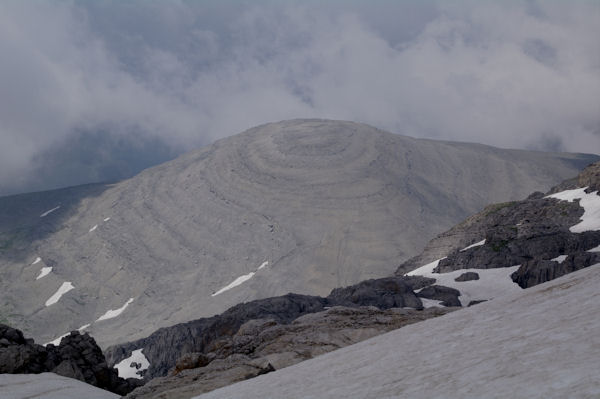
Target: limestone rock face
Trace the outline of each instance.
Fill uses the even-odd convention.
[[[413,139],[352,122],[316,120],[294,120],[259,126],[143,172],[133,178],[116,184],[0,198],[0,318],[28,331],[40,342],[47,342],[85,325],[102,347],[147,336],[157,328],[217,314],[238,303],[293,292],[309,295],[326,295],[331,289],[391,275],[399,263],[417,254],[428,240],[489,203],[519,199],[536,190],[545,191],[598,157],[589,155],[506,150],[481,145]],[[66,281],[74,287],[53,304],[44,306]],[[43,267],[52,272],[39,279]]]

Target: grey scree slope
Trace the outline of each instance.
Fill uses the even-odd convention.
[[[371,278],[392,275],[399,263],[420,252],[428,240],[489,203],[522,198],[535,190],[547,190],[550,186],[574,175],[597,156],[505,150],[481,145],[420,140],[385,132],[365,125],[340,121],[294,120],[260,126],[156,167],[81,200],[76,207],[58,209],[42,219],[56,220],[54,230],[16,252],[0,255],[0,312],[8,314],[9,322],[40,342],[47,342],[71,330],[92,323],[88,330],[102,346],[144,337],[160,327],[218,313],[239,302],[292,292],[325,295],[333,288]],[[43,305],[66,280],[76,287],[51,306]],[[256,272],[247,282],[215,296],[211,295],[240,276]],[[93,323],[107,311],[121,308],[130,298],[134,299],[121,315]],[[53,265],[52,273],[39,280],[35,279],[43,265]],[[42,262],[30,265],[38,255]]]

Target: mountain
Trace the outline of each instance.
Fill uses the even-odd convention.
[[[314,120],[294,120],[259,126],[143,172],[129,180],[114,184],[0,198],[0,318],[42,342],[52,341],[74,329],[91,332],[102,347],[147,336],[157,328],[217,314],[238,303],[293,292],[311,295],[325,295],[333,288],[353,284],[366,279],[391,275],[400,263],[418,254],[428,240],[491,202],[516,200],[535,190],[544,190],[570,176],[599,157],[593,155],[548,153],[501,149],[475,144],[421,140],[388,133],[368,126],[349,122]]]
[[[596,317],[600,309],[597,298],[600,281],[600,264],[522,291],[513,293],[489,302],[399,329],[280,370],[201,395],[201,399],[258,398],[272,397],[283,398],[382,398],[386,397],[405,398],[592,398],[600,395],[596,372],[600,367],[600,336],[596,333],[600,327],[600,318]]]
[[[600,161],[584,169],[577,178],[563,182],[545,194],[534,193],[524,200],[490,206],[430,241],[423,253],[400,266],[395,277],[364,281],[352,286],[334,289],[327,298],[309,297],[292,294],[240,304],[217,316],[160,329],[149,337],[107,349],[107,358],[110,364],[121,362],[136,351],[144,354],[147,364],[142,374],[151,381],[127,396],[132,399],[168,397],[186,398],[246,379],[284,368],[326,352],[340,348],[403,325],[445,314],[428,312],[437,308],[453,310],[512,295],[522,299],[523,290],[600,263]],[[485,313],[486,306],[479,305],[475,308]],[[442,250],[443,258],[431,261],[432,256],[440,256]],[[484,320],[495,320],[497,316],[489,315]],[[482,333],[487,328],[483,320]],[[524,345],[529,345],[526,334]]]

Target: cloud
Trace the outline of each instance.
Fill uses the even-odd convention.
[[[237,2],[119,2],[1,2],[0,7],[0,173],[0,194],[127,177],[143,168],[199,146],[265,122],[300,117],[318,117],[359,121],[410,136],[476,142],[506,147],[591,152],[600,150],[600,53],[598,49],[600,6],[597,2],[422,2],[391,2],[331,1],[279,2],[269,0]]]

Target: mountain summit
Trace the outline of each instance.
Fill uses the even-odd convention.
[[[22,328],[39,341],[49,342],[72,330],[90,331],[102,346],[143,337],[159,327],[219,313],[239,302],[293,292],[324,295],[333,288],[392,274],[399,263],[419,253],[428,240],[489,203],[519,199],[536,190],[546,191],[549,187],[575,174],[598,157],[590,155],[549,153],[501,149],[475,144],[423,140],[392,134],[359,123],[319,120],[293,120],[259,126],[145,171],[131,179],[110,186],[86,188],[76,202],[73,189],[68,201],[54,192],[0,198],[0,240],[0,315],[16,327]]]

